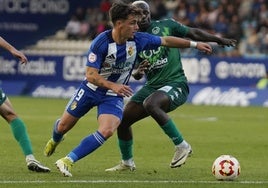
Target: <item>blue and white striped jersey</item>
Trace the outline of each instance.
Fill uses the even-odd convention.
[[[139,32],[135,33],[134,38],[129,40],[124,44],[120,45],[116,44],[112,37],[112,30],[109,30],[102,33],[95,38],[92,42],[89,50],[87,55],[87,61],[86,65],[93,68],[99,69],[99,74],[108,80],[117,83],[123,84],[127,84],[131,75],[132,70],[133,70],[138,53],[144,50],[154,49],[158,48],[161,44],[161,40],[159,36],[156,36],[146,33]],[[102,94],[113,95],[117,95],[110,90],[109,90],[95,86],[95,85],[84,80],[83,83],[93,90],[101,93]]]

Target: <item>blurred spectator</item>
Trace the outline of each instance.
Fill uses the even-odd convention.
[[[222,14],[218,15],[218,17],[215,23],[214,22],[213,30],[217,33],[225,36],[226,35],[228,30],[228,26],[227,21],[224,15],[225,14]]]
[[[84,39],[91,39],[90,34],[90,28],[91,30],[90,25],[86,20],[84,20],[80,23],[80,27],[79,38]]]
[[[187,14],[187,12],[186,3],[182,2],[180,2],[176,9],[174,11],[173,18],[179,22],[185,25],[190,25],[190,19],[188,19],[189,14]]]
[[[237,40],[239,44],[241,37],[243,37],[243,33],[242,29],[240,25],[240,21],[238,16],[235,14],[231,16],[231,20],[229,24],[228,29],[226,36],[228,38],[232,38]]]
[[[106,30],[111,29],[111,25],[110,27],[108,20],[105,19],[103,20],[102,21],[98,23],[96,30],[96,35],[97,35]]]
[[[242,1],[241,2],[241,3],[238,9],[238,14],[240,18],[248,19],[250,16],[252,0],[244,0]]]
[[[89,33],[89,38],[93,39],[96,35],[97,31],[97,27],[99,23],[103,20],[103,15],[99,9],[99,7],[95,7],[93,8],[87,8],[85,17],[85,21],[89,23],[90,28]]]
[[[219,3],[215,3],[215,1],[211,1],[213,2],[209,3],[208,8],[209,6],[208,17],[209,18],[207,18],[210,25],[213,25],[216,21],[218,17],[219,14],[223,13],[223,7],[220,3],[220,6]]]
[[[248,28],[249,32],[250,30],[249,34],[246,39],[246,53],[251,54],[257,54],[259,50],[258,50],[260,45],[260,41],[258,36],[257,31],[255,27]]]
[[[196,19],[198,16],[197,10],[196,6],[195,6],[191,4],[189,6],[189,10],[187,14],[189,26],[194,26],[194,23]]]
[[[100,4],[100,10],[103,15],[103,19],[108,20],[109,20],[109,10],[112,4],[110,1],[111,0],[102,0]]]
[[[196,20],[195,21],[195,26],[203,29],[210,30],[211,30],[211,25],[213,25],[213,24],[208,22],[208,19],[209,13],[206,7],[206,4],[201,1],[198,4],[198,15]]]
[[[85,19],[85,13],[86,15],[85,10],[83,7],[77,7],[75,11],[75,14],[77,18],[77,20],[81,22],[82,21]]]
[[[71,19],[67,22],[67,24],[65,28],[65,32],[66,32],[68,40],[69,39],[78,39],[79,37],[80,32],[80,28],[81,24],[79,20],[78,20],[76,15],[72,15]]]
[[[267,54],[268,54],[268,27],[261,27],[260,32],[258,33],[260,41],[260,53]]]
[[[151,14],[152,19],[157,20],[165,18],[166,15],[167,17],[167,13],[168,13],[164,3],[162,0],[155,0],[152,2],[153,4],[154,5],[150,4],[150,6],[154,7],[153,9],[153,13],[152,11]]]
[[[267,9],[268,5],[268,0],[266,5],[265,3],[260,4],[260,7],[257,15],[256,16],[257,20],[259,20],[259,25],[258,23],[259,28],[264,27],[268,28],[268,7]]]

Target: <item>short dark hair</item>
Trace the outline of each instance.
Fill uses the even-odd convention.
[[[116,2],[112,4],[112,6],[109,11],[110,21],[114,24],[116,21],[121,20],[127,20],[129,15],[142,16],[142,10],[139,8],[130,4],[128,4],[121,2]]]

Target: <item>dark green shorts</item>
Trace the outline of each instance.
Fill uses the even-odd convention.
[[[4,92],[3,92],[1,88],[0,89],[0,105],[1,105],[5,102],[6,98],[6,96]]]
[[[187,84],[188,83],[182,82],[178,83],[169,83],[166,85],[161,86],[163,87],[157,88],[153,87],[149,85],[146,85],[144,86],[132,96],[130,100],[135,102],[138,103],[143,103],[144,100],[150,95],[157,90],[159,90],[164,91],[169,98],[170,98],[170,102],[171,102],[169,111],[173,111],[174,110],[178,107],[185,103],[189,94],[189,88]]]

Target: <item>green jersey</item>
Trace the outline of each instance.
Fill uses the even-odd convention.
[[[181,61],[180,53],[178,48],[170,48],[162,46],[155,50],[150,50],[144,51],[139,54],[139,60],[149,60],[150,66],[146,73],[146,77],[147,81],[145,85],[150,85],[154,87],[160,87],[168,83],[173,82],[188,82],[184,72]],[[152,21],[150,27],[145,31],[153,35],[164,36],[169,36],[184,37],[190,29],[186,26],[181,24],[172,19],[166,19],[159,21]]]

